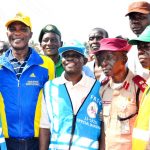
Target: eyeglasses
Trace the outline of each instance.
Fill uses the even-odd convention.
[[[67,54],[63,54],[62,57],[66,59],[69,58],[75,58],[79,59],[84,56],[81,56],[83,55],[76,53],[78,54],[71,54],[65,53]]]

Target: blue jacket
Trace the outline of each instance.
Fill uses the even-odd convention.
[[[5,54],[0,57],[0,90],[1,94],[0,99],[0,103],[2,110],[2,124],[4,135],[6,138],[10,137],[17,138],[21,138],[38,137],[39,133],[39,126],[41,111],[41,91],[46,81],[47,81],[54,78],[54,65],[53,61],[49,58],[45,56],[40,56],[36,51],[31,48],[31,54],[23,71],[19,79],[19,81],[17,77],[12,65],[10,63],[8,59],[8,56],[11,50],[8,50]]]
[[[96,81],[88,95],[79,109],[76,115],[73,112],[73,108],[71,100],[66,87],[65,84],[58,84],[55,79],[53,81],[49,81],[45,86],[44,90],[44,94],[45,98],[51,125],[51,134],[50,149],[69,149],[70,146],[74,149],[79,149],[81,148],[89,150],[97,150],[98,148],[101,126],[100,112],[102,112],[102,106],[101,99],[99,95],[100,82]]]

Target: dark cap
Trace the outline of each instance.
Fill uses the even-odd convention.
[[[101,40],[100,43],[100,48],[99,50],[95,52],[95,54],[99,53],[101,51],[110,51],[114,52],[119,51],[124,51],[128,52],[130,50],[131,46],[132,45],[128,44],[128,41],[124,39],[118,38],[105,38]]]
[[[128,16],[130,13],[135,12],[141,13],[144,14],[150,14],[150,3],[149,3],[145,1],[140,1],[138,2],[134,2],[130,4],[128,8],[128,13],[124,16]]]
[[[41,31],[39,36],[39,40],[40,44],[42,40],[44,34],[47,33],[51,32],[56,34],[60,36],[61,38],[61,33],[55,25],[49,24],[45,26]]]

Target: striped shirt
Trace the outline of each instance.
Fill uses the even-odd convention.
[[[30,49],[27,56],[23,61],[19,61],[13,56],[12,51],[10,52],[8,58],[10,62],[14,69],[14,70],[16,73],[17,78],[19,79],[23,71],[24,67],[25,67],[31,53],[31,51]]]

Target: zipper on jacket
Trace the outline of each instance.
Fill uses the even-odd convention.
[[[69,144],[69,150],[71,149],[73,137],[74,135],[76,122],[76,116],[78,116],[73,114],[72,128],[71,132],[71,136]]]
[[[18,80],[18,87],[20,87],[20,80]]]

